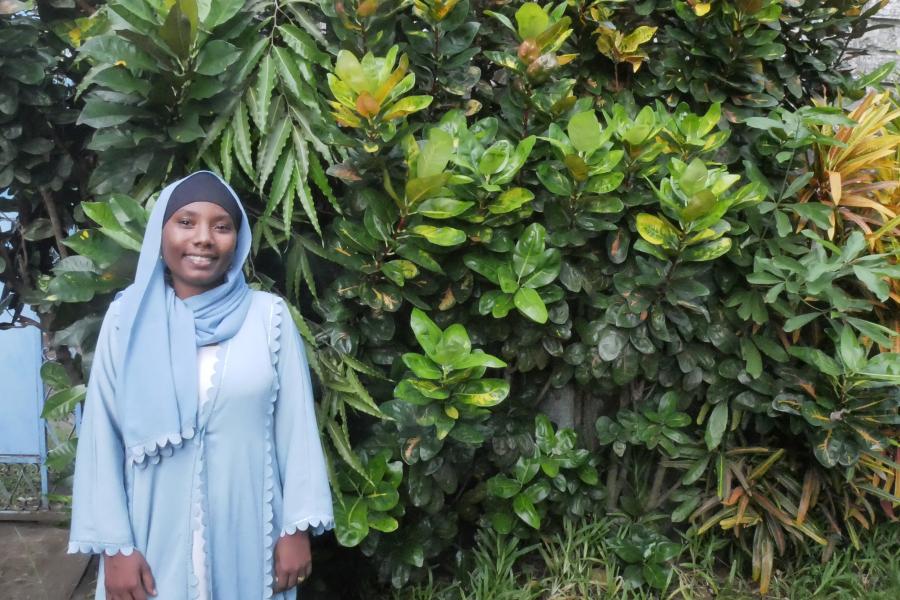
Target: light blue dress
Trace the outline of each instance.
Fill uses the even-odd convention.
[[[237,335],[219,344],[209,401],[202,405],[196,430],[190,439],[164,440],[138,460],[126,457],[118,427],[110,382],[116,380],[118,302],[112,302],[102,325],[94,360],[76,458],[69,552],[109,553],[141,551],[153,571],[159,600],[195,600],[205,586],[212,600],[295,599],[295,589],[273,596],[273,552],[278,537],[304,529],[318,535],[335,525],[323,451],[317,427],[308,366],[302,343],[283,300],[265,292],[253,292],[251,307]],[[202,531],[205,573],[194,573],[192,555],[194,531]],[[102,560],[96,599],[105,599]],[[93,376],[98,369],[106,371],[103,377]]]

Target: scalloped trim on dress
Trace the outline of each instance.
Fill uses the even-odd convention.
[[[174,433],[165,435],[158,440],[135,446],[128,448],[127,453],[127,462],[137,467],[142,468],[150,464],[158,464],[163,457],[167,457],[172,455],[175,449],[180,448],[183,444],[184,440],[192,439],[196,432],[195,427],[188,427],[180,433]]]
[[[317,536],[322,534],[326,531],[334,529],[334,518],[330,516],[311,517],[296,521],[284,527],[281,532],[280,537],[293,534],[299,531],[308,531],[313,535]]]
[[[104,554],[111,556],[118,554],[129,556],[135,551],[134,545],[79,541],[73,540],[68,543],[67,553],[70,554],[84,553],[89,554]]]
[[[212,374],[210,380],[210,386],[208,392],[208,400],[204,403],[200,409],[198,419],[198,427],[205,429],[212,411],[220,389],[223,372],[223,367],[228,353],[230,339],[219,343],[216,349]]]
[[[274,512],[273,507],[274,491],[273,444],[272,439],[273,417],[280,385],[277,365],[279,357],[283,303],[280,298],[276,298],[272,305],[269,346],[271,360],[274,372],[270,403],[268,409],[265,430],[264,504],[263,543],[265,559],[263,565],[263,598],[267,600],[273,596],[273,587],[274,535]]]
[[[193,554],[191,560],[191,572],[190,576],[191,598],[195,600],[202,600],[200,592],[200,577],[204,578],[208,595],[211,591],[211,583],[209,575],[208,533],[206,497],[207,481],[206,483],[207,471],[205,467],[205,451],[201,434],[198,452],[198,465],[195,484],[193,492],[195,500],[192,504],[192,514],[191,541],[193,545],[193,532],[199,529],[201,533],[201,549],[204,559],[204,573],[194,573],[193,566]],[[202,403],[198,422],[201,432],[204,431],[218,395],[223,371],[223,367],[227,354],[228,341],[217,344],[211,377],[206,401]]]
[[[193,492],[193,502],[191,518],[191,545],[190,577],[191,599],[196,600],[202,600],[200,585],[202,576],[208,594],[210,589],[208,548],[205,497],[204,493],[206,472],[205,465],[205,459],[203,455],[203,448],[202,443],[198,453],[198,463],[195,486]],[[194,532],[200,530],[200,550],[203,556],[203,564],[204,572],[196,573],[194,569],[193,552]]]

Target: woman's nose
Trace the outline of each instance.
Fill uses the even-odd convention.
[[[207,228],[203,227],[197,227],[195,230],[195,234],[192,241],[194,244],[201,245],[210,245],[212,242],[212,238]]]

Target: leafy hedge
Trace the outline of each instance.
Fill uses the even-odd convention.
[[[727,536],[731,552],[751,555],[753,577],[765,592],[776,560],[802,546],[820,546],[825,557],[893,514],[900,499],[900,344],[898,338],[900,112],[896,96],[877,90],[889,67],[856,80],[848,74],[848,42],[864,32],[875,9],[851,0],[681,0],[532,2],[459,0],[278,2],[117,0],[101,6],[24,12],[0,19],[2,74],[0,89],[0,187],[9,186],[19,225],[0,244],[5,306],[34,305],[54,337],[58,360],[45,365],[45,380],[55,389],[44,414],[64,417],[83,397],[82,381],[103,308],[131,274],[152,194],[165,182],[199,166],[218,170],[242,193],[255,226],[251,280],[288,298],[320,385],[319,420],[330,459],[340,545],[358,547],[393,585],[402,587],[485,526],[526,540],[559,527],[563,518],[607,514],[638,524],[625,555],[657,557],[632,573],[629,585],[662,588],[677,534]],[[52,451],[58,466],[71,458],[74,440]]]

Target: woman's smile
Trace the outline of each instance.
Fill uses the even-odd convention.
[[[217,256],[213,255],[187,254],[184,258],[195,267],[203,269],[212,266]]]

